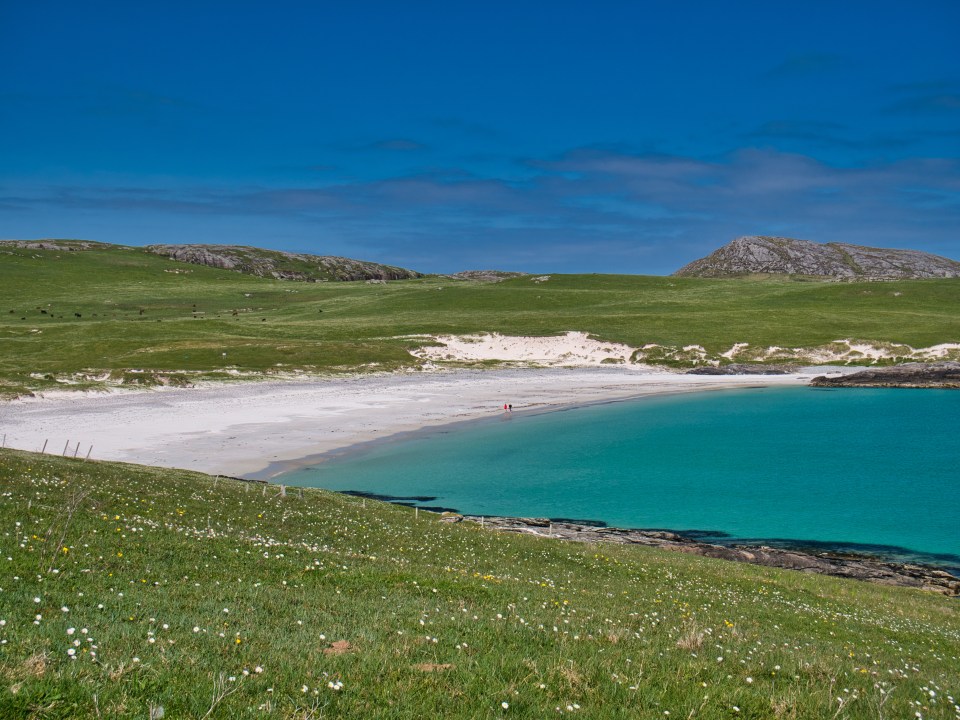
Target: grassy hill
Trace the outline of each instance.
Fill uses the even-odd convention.
[[[436,515],[312,489],[300,491],[175,471],[64,459],[0,450],[0,527],[0,718],[132,718],[199,718],[441,717],[532,718],[574,715],[593,718],[956,718],[960,713],[960,605],[955,601],[917,591],[734,564],[640,547],[584,545],[518,535],[499,535],[469,523],[443,524]]]
[[[10,393],[56,386],[56,379],[89,384],[108,373],[131,382],[184,382],[183,370],[211,377],[282,371],[335,372],[417,366],[407,350],[421,341],[405,335],[496,331],[508,334],[551,335],[574,329],[637,346],[652,342],[674,347],[700,343],[711,353],[721,353],[739,341],[758,346],[812,347],[845,337],[923,346],[960,340],[960,281],[953,279],[865,283],[830,283],[764,278],[731,280],[613,275],[552,275],[546,282],[523,276],[493,283],[435,277],[385,283],[301,283],[254,277],[227,270],[181,263],[137,249],[94,243],[86,250],[62,251],[0,246],[0,391]]]

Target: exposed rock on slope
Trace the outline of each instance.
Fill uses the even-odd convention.
[[[451,279],[466,280],[471,280],[481,282],[499,282],[508,279],[525,276],[527,273],[509,271],[489,270],[472,270],[470,271],[463,271],[450,275]]]
[[[706,257],[695,261],[678,270],[674,275],[681,276],[717,278],[748,274],[793,274],[828,277],[847,280],[879,280],[894,279],[960,277],[960,262],[920,251],[881,249],[841,243],[824,244],[787,238],[763,236],[746,236],[738,238]]]
[[[960,388],[960,362],[941,362],[932,364],[922,363],[910,363],[892,367],[871,369],[838,377],[828,377],[822,376],[814,378],[810,384],[819,387],[895,387],[918,388]]]
[[[182,262],[232,270],[262,277],[313,282],[324,281],[391,280],[410,279],[420,277],[420,273],[402,268],[340,257],[290,253],[243,246],[213,245],[165,245],[146,246],[147,251]]]
[[[100,248],[107,248],[112,247],[108,244],[90,241],[55,239],[43,239],[39,240],[0,240],[0,247],[6,246],[19,249],[36,250],[65,251],[69,252]]]

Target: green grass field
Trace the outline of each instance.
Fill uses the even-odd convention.
[[[698,343],[714,354],[727,350],[737,341],[759,346],[815,347],[843,337],[923,346],[960,340],[960,280],[928,280],[875,283],[830,283],[780,279],[712,280],[647,276],[557,275],[540,284],[527,277],[489,284],[436,277],[387,283],[300,283],[262,279],[227,271],[179,263],[135,249],[110,246],[78,252],[32,250],[1,246],[0,251],[0,389],[6,394],[53,387],[61,380],[112,372],[115,378],[152,383],[157,372],[172,375],[173,382],[189,380],[177,370],[224,378],[229,371],[257,373],[301,370],[314,373],[394,369],[418,365],[408,352],[418,341],[397,336],[494,331],[506,334],[553,335],[573,329],[636,346],[653,343],[676,347]],[[81,377],[81,386],[97,383]]]
[[[168,470],[66,459],[0,450],[0,562],[0,718],[144,718],[222,718],[511,718],[574,716],[598,718],[960,718],[960,606],[957,601],[917,591],[717,561],[642,547],[586,545],[490,532],[470,523],[447,524],[428,513],[313,489],[287,489]]]

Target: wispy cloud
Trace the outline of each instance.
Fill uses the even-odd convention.
[[[890,105],[886,108],[887,112],[898,114],[931,113],[957,113],[960,109],[960,93],[938,93],[917,96],[901,100]]]
[[[917,247],[960,258],[960,161],[945,159],[915,159],[867,167],[835,167],[805,155],[750,148],[711,161],[676,155],[634,154],[582,147],[557,157],[527,160],[535,175],[521,182],[477,176],[456,168],[363,182],[333,182],[316,187],[140,189],[120,187],[57,187],[34,193],[0,193],[0,204],[26,212],[141,213],[190,222],[189,217],[258,217],[291,237],[336,237],[336,246],[312,247],[314,251],[365,256],[437,271],[490,265],[534,270],[668,272],[738,235],[775,233],[821,241],[841,241],[892,247]],[[257,237],[242,238],[256,245]]]

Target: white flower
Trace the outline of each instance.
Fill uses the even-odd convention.
[[[746,681],[748,684],[752,684],[753,683],[753,679],[752,677],[748,677],[747,676]]]
[[[69,635],[73,635],[75,632],[75,628],[71,627],[67,629],[66,632]]]
[[[505,710],[509,708],[509,703],[505,701],[504,700],[501,704],[501,707]]]

